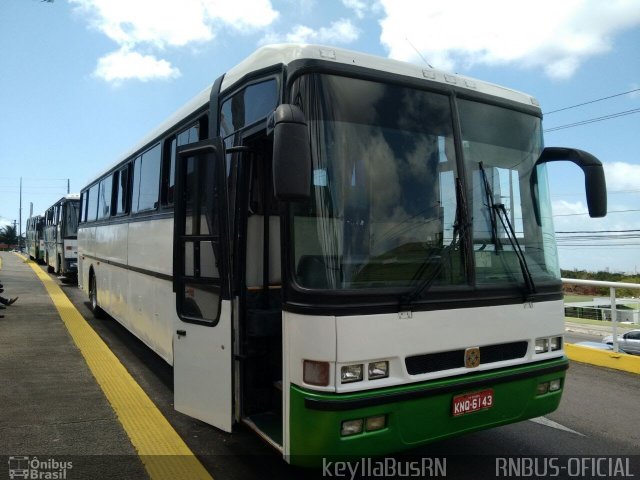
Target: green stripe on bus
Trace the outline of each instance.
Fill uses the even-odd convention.
[[[349,410],[329,411],[312,410],[305,406],[305,399],[332,401],[361,399],[381,394],[379,390],[346,394],[324,393],[314,392],[292,385],[290,389],[290,463],[300,465],[317,466],[322,464],[322,459],[350,459],[395,453],[438,440],[541,416],[553,411],[559,406],[562,390],[537,396],[536,388],[539,383],[565,377],[565,370],[552,373],[544,373],[500,383],[493,382],[497,376],[494,371],[474,375],[474,379],[486,378],[486,386],[467,389],[461,379],[442,379],[384,389],[385,393],[399,393],[459,384],[460,390]],[[452,400],[454,395],[479,391],[490,387],[494,392],[493,406],[489,409],[454,417],[452,413]],[[381,430],[342,437],[340,431],[342,421],[379,416],[387,415],[387,427]],[[547,370],[549,366],[567,364],[566,357],[558,360],[502,370],[507,375]]]

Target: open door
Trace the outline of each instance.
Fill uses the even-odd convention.
[[[222,142],[203,141],[179,148],[177,152],[174,233],[174,285],[177,312],[180,320],[173,337],[174,361],[174,399],[175,409],[226,431],[232,431],[232,353],[230,303],[226,294],[228,290],[225,217],[226,205]]]

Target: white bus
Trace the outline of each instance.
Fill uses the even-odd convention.
[[[79,212],[79,194],[67,194],[47,209],[44,215],[44,245],[45,243],[44,263],[48,266],[48,270],[59,275],[75,275],[77,271],[77,235]]]
[[[29,257],[33,260],[39,263],[44,263],[45,253],[44,228],[45,219],[42,215],[36,215],[27,219],[25,236],[26,238],[26,246]]]
[[[175,409],[229,432],[239,421],[249,426],[294,464],[317,464],[322,456],[366,456],[396,452],[439,439],[540,416],[558,408],[568,362],[563,349],[563,299],[547,182],[546,161],[570,160],[583,169],[591,216],[606,215],[606,190],[601,163],[588,153],[573,149],[543,147],[540,107],[531,96],[469,78],[349,51],[310,45],[264,46],[221,77],[82,190],[79,236],[79,282],[97,314],[106,311],[173,366]]]

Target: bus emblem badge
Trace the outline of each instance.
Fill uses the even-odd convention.
[[[480,364],[480,351],[479,347],[474,347],[465,349],[465,354],[464,358],[465,362],[465,368],[477,368]]]

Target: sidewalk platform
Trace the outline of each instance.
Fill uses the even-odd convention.
[[[148,478],[145,468],[102,391],[96,382],[81,354],[71,338],[43,284],[20,256],[3,252],[0,279],[4,286],[4,298],[19,296],[18,302],[0,311],[4,316],[0,321],[0,478],[14,464],[24,468],[25,462],[45,462],[40,471],[55,471],[56,466],[63,462],[71,462],[72,467],[66,474],[66,478],[141,479]]]

